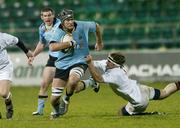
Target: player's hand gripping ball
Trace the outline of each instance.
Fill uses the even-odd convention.
[[[73,39],[72,35],[71,34],[67,34],[65,35],[61,38],[61,42],[66,42],[70,43],[71,47],[67,48],[62,50],[62,52],[66,53],[72,51],[74,48],[76,44],[76,43]]]

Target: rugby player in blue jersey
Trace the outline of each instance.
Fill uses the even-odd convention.
[[[66,113],[68,109],[69,101],[70,103],[70,98],[73,94],[77,84],[80,80],[84,74],[87,68],[87,64],[85,58],[89,53],[88,40],[88,34],[91,32],[95,33],[96,39],[95,49],[98,51],[102,49],[103,47],[102,36],[100,31],[100,27],[96,22],[92,21],[75,21],[74,18],[73,11],[71,10],[65,9],[60,12],[59,17],[61,21],[61,23],[58,29],[54,30],[54,34],[49,42],[50,43],[49,48],[53,51],[59,51],[59,55],[57,61],[55,62],[56,70],[52,85],[52,90],[51,103],[54,109],[54,112],[52,113],[52,117],[55,118]],[[62,95],[65,86],[66,88],[66,93],[64,97],[60,100],[60,98]],[[67,37],[68,35],[69,37],[69,41],[64,41],[63,38]]]
[[[49,45],[48,43],[50,38],[53,33],[53,28],[55,28],[59,26],[60,22],[61,21],[57,18],[55,18],[55,13],[53,9],[46,7],[41,10],[41,18],[43,22],[40,26],[39,29],[39,41],[33,53],[33,58],[29,58],[29,62],[31,65],[35,57],[41,53],[45,47]],[[54,78],[55,71],[55,67],[54,62],[55,62],[57,58],[58,52],[55,52],[49,51],[49,57],[46,64],[44,69],[43,71],[42,80],[40,86],[40,88],[38,96],[38,103],[37,110],[31,114],[36,115],[43,115],[43,111],[45,104],[45,102],[48,97],[47,91],[49,86],[52,82],[53,76]]]

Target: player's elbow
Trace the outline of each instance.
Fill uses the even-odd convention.
[[[55,45],[53,43],[49,45],[49,50],[52,51],[56,51]]]

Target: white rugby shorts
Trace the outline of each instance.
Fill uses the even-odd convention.
[[[149,100],[153,99],[154,95],[155,95],[155,91],[153,87],[146,86],[144,85],[140,85],[141,94],[142,94],[141,102],[137,102],[133,103],[128,102],[128,103],[125,107],[126,111],[131,115],[140,113],[145,111],[148,105],[149,101]]]
[[[0,80],[8,80],[12,81],[13,73],[13,66],[11,62],[2,69],[0,69]]]

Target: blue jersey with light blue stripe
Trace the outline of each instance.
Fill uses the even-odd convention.
[[[64,50],[59,51],[59,55],[57,61],[55,63],[56,68],[61,69],[66,69],[72,66],[72,65],[79,64],[87,64],[85,60],[85,57],[89,54],[88,39],[88,33],[91,32],[96,32],[96,24],[95,22],[79,21],[75,21],[75,29],[72,33],[73,39],[77,42],[77,46],[73,48],[67,52],[62,51]],[[53,35],[50,41],[51,42],[53,41],[60,42],[61,38],[67,33],[60,28],[59,28],[55,30]]]
[[[50,44],[48,43],[50,38],[51,38],[52,33],[53,35],[53,29],[59,26],[61,22],[60,21],[59,19],[55,18],[52,29],[48,31],[46,31],[46,28],[44,23],[41,24],[39,28],[39,42],[43,43],[46,47],[47,46]],[[58,57],[58,52],[53,52],[49,50],[48,52],[49,54],[50,55],[54,57]]]

